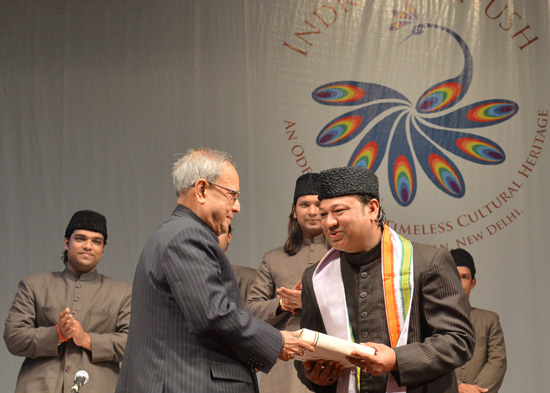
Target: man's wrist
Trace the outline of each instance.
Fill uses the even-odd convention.
[[[64,337],[61,331],[59,324],[54,325],[56,326],[58,335],[58,345],[62,343],[71,340],[65,337]]]

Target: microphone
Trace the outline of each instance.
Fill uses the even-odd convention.
[[[80,388],[89,381],[89,376],[87,372],[83,370],[79,370],[75,375],[75,378],[73,386],[71,390],[71,393],[78,393]]]

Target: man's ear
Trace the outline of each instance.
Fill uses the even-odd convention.
[[[374,215],[374,220],[378,219],[379,211],[380,207],[379,202],[377,199],[371,199],[371,200],[367,206],[368,209],[370,214]]]
[[[471,282],[471,288],[472,290],[475,286],[477,281],[476,282],[476,278],[473,278]]]
[[[196,181],[194,188],[194,194],[197,201],[201,204],[205,202],[206,197],[207,185],[207,181],[203,179],[200,179]]]
[[[65,238],[64,239],[64,250],[68,251],[66,250],[68,250],[69,239]]]

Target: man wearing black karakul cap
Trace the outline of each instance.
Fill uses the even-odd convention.
[[[301,327],[318,331],[350,341],[364,344],[374,349],[374,355],[353,352],[347,359],[358,367],[345,369],[329,359],[303,363],[296,362],[298,374],[303,383],[316,392],[394,392],[437,393],[458,392],[454,369],[467,361],[472,355],[474,343],[473,331],[469,319],[470,306],[461,284],[450,253],[446,250],[412,242],[399,235],[384,223],[385,218],[379,202],[378,179],[372,171],[356,167],[343,167],[320,172],[321,184],[319,194],[322,228],[332,247],[321,262],[305,271],[302,281],[302,312]]]
[[[70,393],[77,371],[84,370],[90,377],[85,387],[86,392],[114,392],[126,344],[130,315],[131,285],[99,274],[96,268],[103,255],[107,239],[106,218],[102,215],[88,209],[74,213],[65,231],[63,261],[67,267],[63,271],[41,274],[23,278],[5,323],[4,338],[9,351],[14,355],[26,357],[17,379],[16,393],[41,391]]]
[[[318,196],[320,184],[320,175],[316,173],[307,173],[298,177],[295,183],[294,194],[288,225],[288,236],[285,244],[264,254],[262,262],[256,273],[256,277],[250,288],[245,306],[246,310],[281,330],[295,331],[299,329],[301,314],[301,277],[306,268],[321,260],[327,251],[327,243],[322,231]],[[278,362],[267,375],[262,375],[260,382],[260,393],[304,393],[309,391],[296,376],[292,362]]]
[[[455,370],[460,393],[474,392],[497,393],[503,382],[507,366],[506,350],[503,332],[498,314],[488,310],[472,307],[470,315],[471,321],[475,331],[476,343],[472,359]],[[470,253],[464,249],[451,249],[451,254],[457,267],[465,293],[470,297],[471,290],[476,286],[476,270],[474,260]]]

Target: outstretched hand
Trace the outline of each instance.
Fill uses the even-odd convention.
[[[281,332],[284,342],[283,348],[279,356],[279,359],[286,361],[294,359],[296,355],[303,355],[305,350],[313,352],[316,350],[313,346],[298,338],[296,332],[282,331]]]
[[[345,358],[358,367],[364,372],[367,372],[373,375],[377,376],[390,371],[398,370],[395,352],[393,349],[383,344],[369,342],[367,343],[361,343],[361,344],[375,349],[375,354],[371,355],[356,351],[352,351],[351,355]]]

